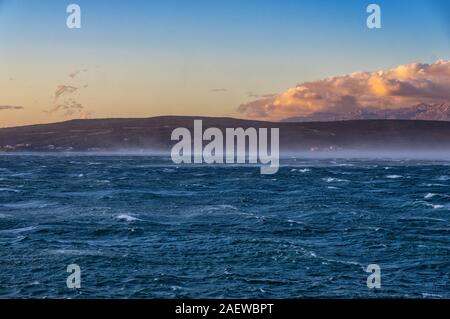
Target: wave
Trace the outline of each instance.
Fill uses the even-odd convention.
[[[227,209],[238,210],[238,208],[232,205],[226,204],[221,204],[216,206],[220,207],[218,208]]]
[[[394,175],[387,175],[386,178],[391,179],[396,179],[403,178],[403,177],[402,175],[398,175],[392,174]]]
[[[44,208],[50,205],[51,204],[43,201],[28,201],[30,202],[15,203],[7,204],[3,204],[2,206],[7,208],[16,209],[25,209],[40,208]]]
[[[18,193],[22,191],[10,188],[0,188],[0,192],[11,192]]]
[[[55,250],[51,250],[50,253],[53,254],[58,254],[76,256],[97,256],[103,254],[99,251],[95,250],[86,250],[68,249],[57,249]]]
[[[450,196],[450,195],[443,194],[431,193],[427,193],[424,197],[424,199],[430,199],[435,197],[444,198],[449,198]]]
[[[450,185],[447,185],[443,184],[431,183],[427,183],[429,184],[425,184],[424,186],[429,187],[446,187]]]
[[[313,258],[316,258],[328,263],[335,263],[347,265],[352,266],[356,266],[360,267],[364,270],[365,270],[365,266],[361,263],[356,261],[347,260],[335,259],[319,255],[313,251],[305,249],[306,248],[301,248],[302,251],[307,255]]]
[[[29,173],[25,172],[26,173],[16,173],[9,175],[12,177],[24,177],[31,176],[35,175],[33,173]]]
[[[448,223],[449,221],[445,219],[441,218],[437,218],[424,216],[410,216],[412,217],[407,217],[399,218],[400,221],[415,222],[433,222]],[[427,246],[422,246],[425,247]]]
[[[427,193],[424,197],[424,199],[430,199],[436,196],[438,194],[432,193]]]
[[[422,297],[424,298],[439,299],[443,298],[443,296],[438,294],[428,293],[422,293]]]
[[[306,223],[299,221],[297,221],[290,219],[286,221],[291,224],[293,224],[306,225]]]
[[[121,214],[115,217],[120,220],[124,220],[128,222],[139,221],[140,221],[142,220],[138,218],[130,215],[125,214]]]
[[[110,182],[112,181],[108,180],[104,179],[106,180],[97,180],[94,182],[101,183],[112,183]]]
[[[328,183],[335,182],[349,182],[349,180],[342,179],[330,177],[326,177],[328,178],[323,178],[322,180]]]
[[[434,209],[441,209],[446,207],[444,205],[434,204],[429,203],[425,203],[425,205]]]
[[[38,227],[36,226],[27,226],[29,227],[16,228],[12,229],[0,230],[0,233],[12,233],[16,234],[17,233],[21,233],[31,231],[36,229]]]

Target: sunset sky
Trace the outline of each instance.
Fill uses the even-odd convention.
[[[359,105],[374,104],[398,106],[424,98],[438,101],[447,97],[444,93],[450,89],[450,0],[335,1],[241,0],[128,1],[86,0],[63,1],[47,0],[0,0],[0,127],[61,121],[75,118],[146,117],[161,115],[198,115],[277,119],[324,109],[344,96],[354,96]],[[371,30],[366,27],[366,6],[371,3],[380,4],[382,11],[382,29]],[[79,4],[82,11],[82,29],[71,30],[66,27],[66,6],[71,3]],[[299,97],[296,85],[304,83],[309,93]],[[348,74],[353,76],[338,78],[324,86],[324,78]],[[323,96],[334,91],[330,99],[309,100],[315,94]],[[363,84],[354,89],[355,77]],[[392,98],[381,100],[376,98],[394,94]],[[281,106],[272,113],[269,104],[275,108]],[[383,74],[378,70],[391,70]]]

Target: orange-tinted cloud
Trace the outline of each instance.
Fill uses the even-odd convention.
[[[317,81],[303,83],[273,97],[259,99],[239,106],[238,110],[251,118],[278,120],[291,117],[308,116],[317,112],[329,112],[340,113],[352,111],[359,109],[393,109],[405,107],[424,102],[429,103],[435,103],[450,101],[450,61],[440,60],[432,64],[417,63],[402,65],[392,69],[375,72],[359,72],[341,76],[332,77]]]

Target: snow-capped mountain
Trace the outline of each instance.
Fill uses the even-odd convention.
[[[294,117],[286,119],[284,122],[301,122],[324,121],[356,120],[373,119],[390,119],[413,120],[425,120],[450,121],[450,102],[430,104],[423,103],[410,107],[395,109],[362,109],[346,113],[318,112],[306,117]]]

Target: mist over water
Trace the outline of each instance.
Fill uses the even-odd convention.
[[[449,298],[450,268],[448,261],[450,242],[450,162],[444,153],[408,152],[382,152],[375,156],[361,152],[300,154],[283,154],[280,169],[276,175],[260,175],[258,165],[175,165],[168,156],[154,156],[144,153],[130,155],[122,152],[96,154],[9,154],[0,158],[0,297],[65,297],[76,298],[99,297],[160,298],[203,297],[217,298],[360,297],[368,298],[393,297]],[[75,292],[66,287],[66,266],[77,263],[82,269],[82,288]],[[382,289],[374,291],[367,288],[365,266],[375,263],[381,265]]]
[[[344,160],[347,159],[361,159],[384,160],[423,160],[450,161],[450,150],[445,149],[439,150],[415,149],[417,150],[409,149],[400,149],[402,148],[394,150],[390,149],[368,150],[340,150],[307,152],[305,151],[284,151],[280,154],[282,158],[287,159],[291,158],[298,159],[331,159],[335,158]]]
[[[340,159],[344,160],[359,159],[387,160],[391,159],[396,160],[433,160],[450,161],[450,149],[443,148],[441,149],[422,149],[424,148],[412,149],[399,148],[395,149],[370,149],[326,150],[313,151],[284,149],[280,150],[280,159],[289,164],[289,160],[295,159],[299,160],[304,159]],[[50,152],[0,152],[0,156],[28,156],[46,157],[48,156],[65,157],[80,156],[78,157],[91,156],[97,156],[104,157],[113,156],[118,157],[139,156],[159,158],[170,158],[170,149],[164,150],[159,149],[139,148],[118,148],[101,151],[84,151],[76,152],[72,151]],[[227,153],[224,150],[224,159]],[[246,152],[247,159],[250,153]],[[191,156],[195,156],[194,151]]]

